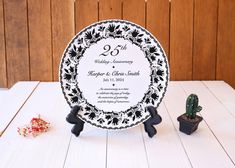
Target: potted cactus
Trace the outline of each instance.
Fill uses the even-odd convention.
[[[189,135],[195,131],[196,130],[197,130],[199,124],[202,120],[203,118],[200,116],[196,115],[196,113],[201,111],[202,109],[202,107],[198,105],[198,96],[195,94],[190,94],[187,99],[186,102],[186,113],[185,113],[177,118],[180,124],[179,129],[180,131],[185,133]]]

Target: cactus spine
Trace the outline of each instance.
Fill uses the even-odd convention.
[[[196,117],[196,113],[201,111],[202,109],[202,107],[200,106],[198,106],[198,96],[194,94],[190,94],[187,99],[186,102],[186,116],[191,119],[195,119]]]

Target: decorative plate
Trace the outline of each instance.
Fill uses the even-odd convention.
[[[169,68],[166,56],[160,44],[152,34],[140,26],[130,22],[122,20],[106,20],[91,25],[85,28],[74,37],[65,50],[61,61],[60,70],[60,81],[63,93],[68,104],[72,107],[78,105],[82,107],[82,111],[78,113],[77,117],[95,126],[108,129],[121,129],[131,127],[143,122],[151,116],[145,107],[151,106],[158,107],[166,91],[169,78]]]

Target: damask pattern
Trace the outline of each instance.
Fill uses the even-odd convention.
[[[60,81],[63,93],[68,103],[71,107],[78,105],[82,107],[82,111],[77,114],[79,118],[98,127],[110,129],[121,129],[133,126],[143,122],[149,118],[150,114],[146,111],[146,107],[151,106],[158,107],[165,93],[169,78],[169,68],[166,56],[158,41],[145,29],[131,22],[120,20],[108,20],[96,23],[86,28],[76,35],[69,44],[64,53],[63,56],[60,67]],[[79,82],[76,78],[78,73],[76,68],[79,64],[79,62],[82,58],[87,48],[97,43],[98,41],[107,39],[108,38],[122,38],[139,47],[143,52],[147,60],[148,60],[151,73],[149,88],[140,102],[136,105],[124,111],[116,112],[111,111],[109,112],[105,112],[101,109],[99,109],[87,101],[79,87]]]

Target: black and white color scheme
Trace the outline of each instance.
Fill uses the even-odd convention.
[[[107,20],[93,24],[79,32],[72,40],[67,47],[62,58],[60,68],[60,81],[63,93],[70,107],[79,106],[81,109],[77,115],[78,118],[95,126],[108,129],[122,129],[134,126],[145,121],[151,117],[147,109],[150,106],[157,108],[165,94],[169,78],[169,68],[166,56],[161,46],[154,36],[145,29],[140,26],[130,22],[122,20]]]

